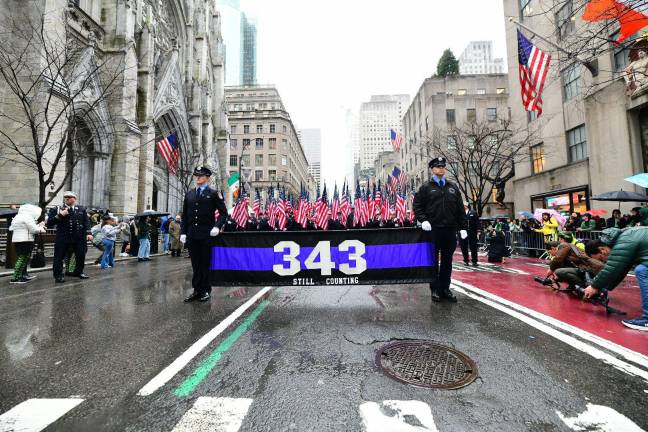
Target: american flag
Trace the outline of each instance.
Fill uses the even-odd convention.
[[[271,228],[274,229],[276,228],[276,214],[275,210],[276,208],[274,196],[274,191],[271,185],[268,192],[268,199],[266,207],[266,210],[268,214],[268,222]]]
[[[340,206],[340,210],[342,218],[342,223],[346,226],[348,218],[350,214],[350,203],[351,201],[349,196],[348,187],[345,181],[345,185],[343,185],[342,194],[342,200]],[[345,187],[346,184],[346,189]]]
[[[337,218],[337,215],[340,211],[340,204],[338,190],[337,186],[335,183],[334,192],[331,208],[331,212],[332,218]]]
[[[253,204],[253,212],[256,218],[258,219],[260,215],[261,211],[261,197],[259,192],[258,189],[255,189],[256,193],[255,196],[255,200]]]
[[[536,47],[518,29],[517,34],[518,44],[519,74],[521,89],[522,102],[526,111],[536,111],[540,117],[542,111],[542,93],[544,85],[548,72],[551,57]]]
[[[297,213],[296,219],[297,223],[301,225],[304,228],[306,228],[308,219],[309,205],[307,199],[306,192],[302,189],[300,199],[299,207]]]
[[[327,230],[329,222],[329,209],[327,195],[326,186],[325,184],[322,195],[318,204],[316,208],[315,217],[315,225],[323,230]]]
[[[389,204],[389,199],[385,198],[382,202],[381,217],[382,222],[386,222],[389,218],[391,213],[390,202]]]
[[[395,189],[396,183],[402,187],[400,188],[404,188],[407,183],[407,179],[408,179],[407,173],[403,170],[402,170],[395,166],[391,174],[392,182],[394,182],[394,191]]]
[[[401,147],[403,139],[402,135],[392,129],[390,129],[390,135],[391,143],[395,151],[399,151]]]
[[[378,213],[379,212],[380,212],[382,208],[381,209],[382,201],[382,195],[380,185],[380,181],[379,179],[377,189],[375,192],[375,199],[374,197],[375,207]]]
[[[375,217],[376,210],[375,203],[375,184],[373,188],[373,193],[368,193],[367,201],[368,217],[369,221]]]
[[[176,173],[178,161],[180,156],[180,152],[178,143],[177,138],[177,134],[174,132],[169,135],[168,137],[164,138],[156,143],[156,147],[163,158],[167,163],[168,168],[171,173],[175,175]]]
[[[396,216],[399,222],[402,224],[406,217],[406,203],[404,198],[401,193],[400,187],[399,187],[397,192],[395,209],[396,211]]]
[[[248,217],[249,198],[243,193],[241,198],[237,202],[232,213],[232,217],[238,226],[245,228]]]
[[[276,211],[276,217],[277,227],[280,231],[284,231],[286,227],[287,223],[286,209],[285,194],[285,190],[280,190],[279,195],[279,199],[276,208],[275,213]]]

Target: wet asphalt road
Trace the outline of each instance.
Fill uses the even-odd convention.
[[[148,397],[136,395],[143,386],[196,341],[257,292],[260,288],[214,288],[211,304],[182,304],[190,279],[189,259],[160,257],[149,263],[118,263],[116,270],[90,270],[92,279],[82,282],[71,278],[65,285],[54,285],[48,273],[40,273],[37,280],[25,286],[8,286],[8,279],[0,279],[0,414],[30,398],[84,398],[84,402],[48,427],[46,431],[171,431],[200,396],[253,399],[240,431],[362,431],[359,406],[367,401],[416,400],[428,404],[439,431],[569,431],[557,412],[572,418],[585,411],[588,403],[611,407],[648,431],[648,383],[617,370],[513,318],[475,300],[459,295],[459,304],[431,304],[425,285],[312,287],[283,287],[271,289],[266,307],[200,383],[186,396],[175,396],[175,390],[254,308],[250,309],[166,385]],[[469,355],[477,363],[481,378],[463,389],[449,391],[421,389],[393,381],[375,368],[375,350],[392,340],[427,339],[451,346]]]

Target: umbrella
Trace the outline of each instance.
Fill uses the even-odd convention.
[[[644,188],[648,188],[648,173],[642,173],[626,178],[625,179],[625,180],[631,183],[635,184]]]
[[[602,216],[608,213],[608,211],[604,209],[593,209],[586,212],[593,216]]]
[[[533,218],[534,216],[534,214],[528,211],[521,211],[517,213],[519,214],[518,215],[527,217],[528,218]]]
[[[139,213],[134,216],[135,218],[148,217],[156,217],[167,216],[171,213],[165,212],[159,212],[151,210],[149,210],[141,213]]]
[[[542,215],[545,213],[549,213],[551,217],[554,217],[561,227],[565,225],[566,221],[565,217],[563,216],[555,210],[551,209],[545,209],[540,208],[536,209],[533,216],[538,222],[542,223]]]
[[[634,192],[630,192],[621,190],[617,191],[606,192],[592,197],[591,200],[602,201],[632,202],[648,202],[648,196]]]
[[[18,211],[17,209],[3,208],[4,209],[0,209],[0,218],[10,218],[15,216],[16,214],[17,216]]]

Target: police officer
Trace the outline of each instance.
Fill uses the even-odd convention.
[[[467,238],[467,226],[462,197],[457,186],[448,181],[445,177],[446,169],[446,158],[439,157],[429,161],[429,167],[432,171],[432,179],[421,186],[415,197],[413,205],[416,217],[421,224],[423,230],[431,233],[436,246],[436,263],[438,271],[436,279],[430,285],[432,300],[439,303],[443,298],[455,303],[457,300],[450,290],[450,286],[452,267],[452,258],[457,245],[456,231],[459,231],[462,239]]]
[[[460,239],[460,245],[465,265],[469,265],[469,258],[472,259],[472,265],[477,268],[478,265],[478,256],[477,252],[478,248],[478,238],[477,238],[480,225],[480,222],[478,213],[470,208],[469,204],[464,202],[464,210],[466,213],[468,238],[464,239]],[[470,258],[469,256],[469,249],[470,250]]]
[[[90,233],[91,227],[89,218],[85,208],[77,205],[76,201],[77,197],[75,193],[67,190],[64,194],[64,205],[53,208],[48,211],[47,228],[52,228],[56,227],[56,233],[53,264],[53,273],[56,283],[64,283],[63,262],[68,249],[72,249],[75,255],[76,264],[74,276],[84,279],[89,277],[83,272],[85,258],[87,250],[87,241],[94,239]]]
[[[197,300],[203,302],[210,299],[211,286],[210,279],[211,249],[211,237],[217,236],[228,218],[227,209],[223,200],[214,189],[209,187],[209,179],[213,173],[207,168],[200,166],[194,170],[193,175],[195,180],[196,188],[187,192],[184,198],[180,241],[187,244],[193,270],[192,286],[194,290],[192,294],[185,298],[185,303]],[[216,221],[216,210],[218,210],[219,216]]]

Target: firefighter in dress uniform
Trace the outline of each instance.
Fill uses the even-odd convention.
[[[180,241],[188,247],[193,271],[192,284],[194,290],[192,294],[185,298],[185,303],[197,300],[204,302],[210,299],[211,288],[210,277],[211,251],[211,238],[217,236],[227,219],[228,213],[224,202],[215,189],[209,188],[209,179],[213,173],[207,168],[200,166],[194,170],[193,175],[195,180],[196,188],[187,192],[184,198]],[[219,213],[218,221],[216,217],[216,209]]]
[[[450,290],[453,255],[457,245],[457,230],[462,240],[468,238],[466,215],[464,211],[463,202],[459,189],[445,178],[446,168],[446,158],[438,157],[430,161],[429,166],[433,172],[431,180],[422,185],[415,197],[413,206],[417,220],[421,223],[422,229],[432,234],[432,239],[435,243],[435,265],[437,269],[437,278],[430,285],[432,301],[439,302],[445,299],[451,302],[457,302],[456,298]]]
[[[53,208],[49,210],[46,226],[50,229],[56,227],[56,235],[54,251],[53,268],[53,273],[56,283],[64,283],[63,262],[69,249],[73,250],[75,259],[75,270],[73,275],[81,279],[86,279],[89,277],[83,272],[85,258],[87,251],[87,242],[92,240],[90,221],[87,212],[85,208],[77,205],[76,201],[77,197],[75,193],[67,190],[64,194],[64,205]]]

